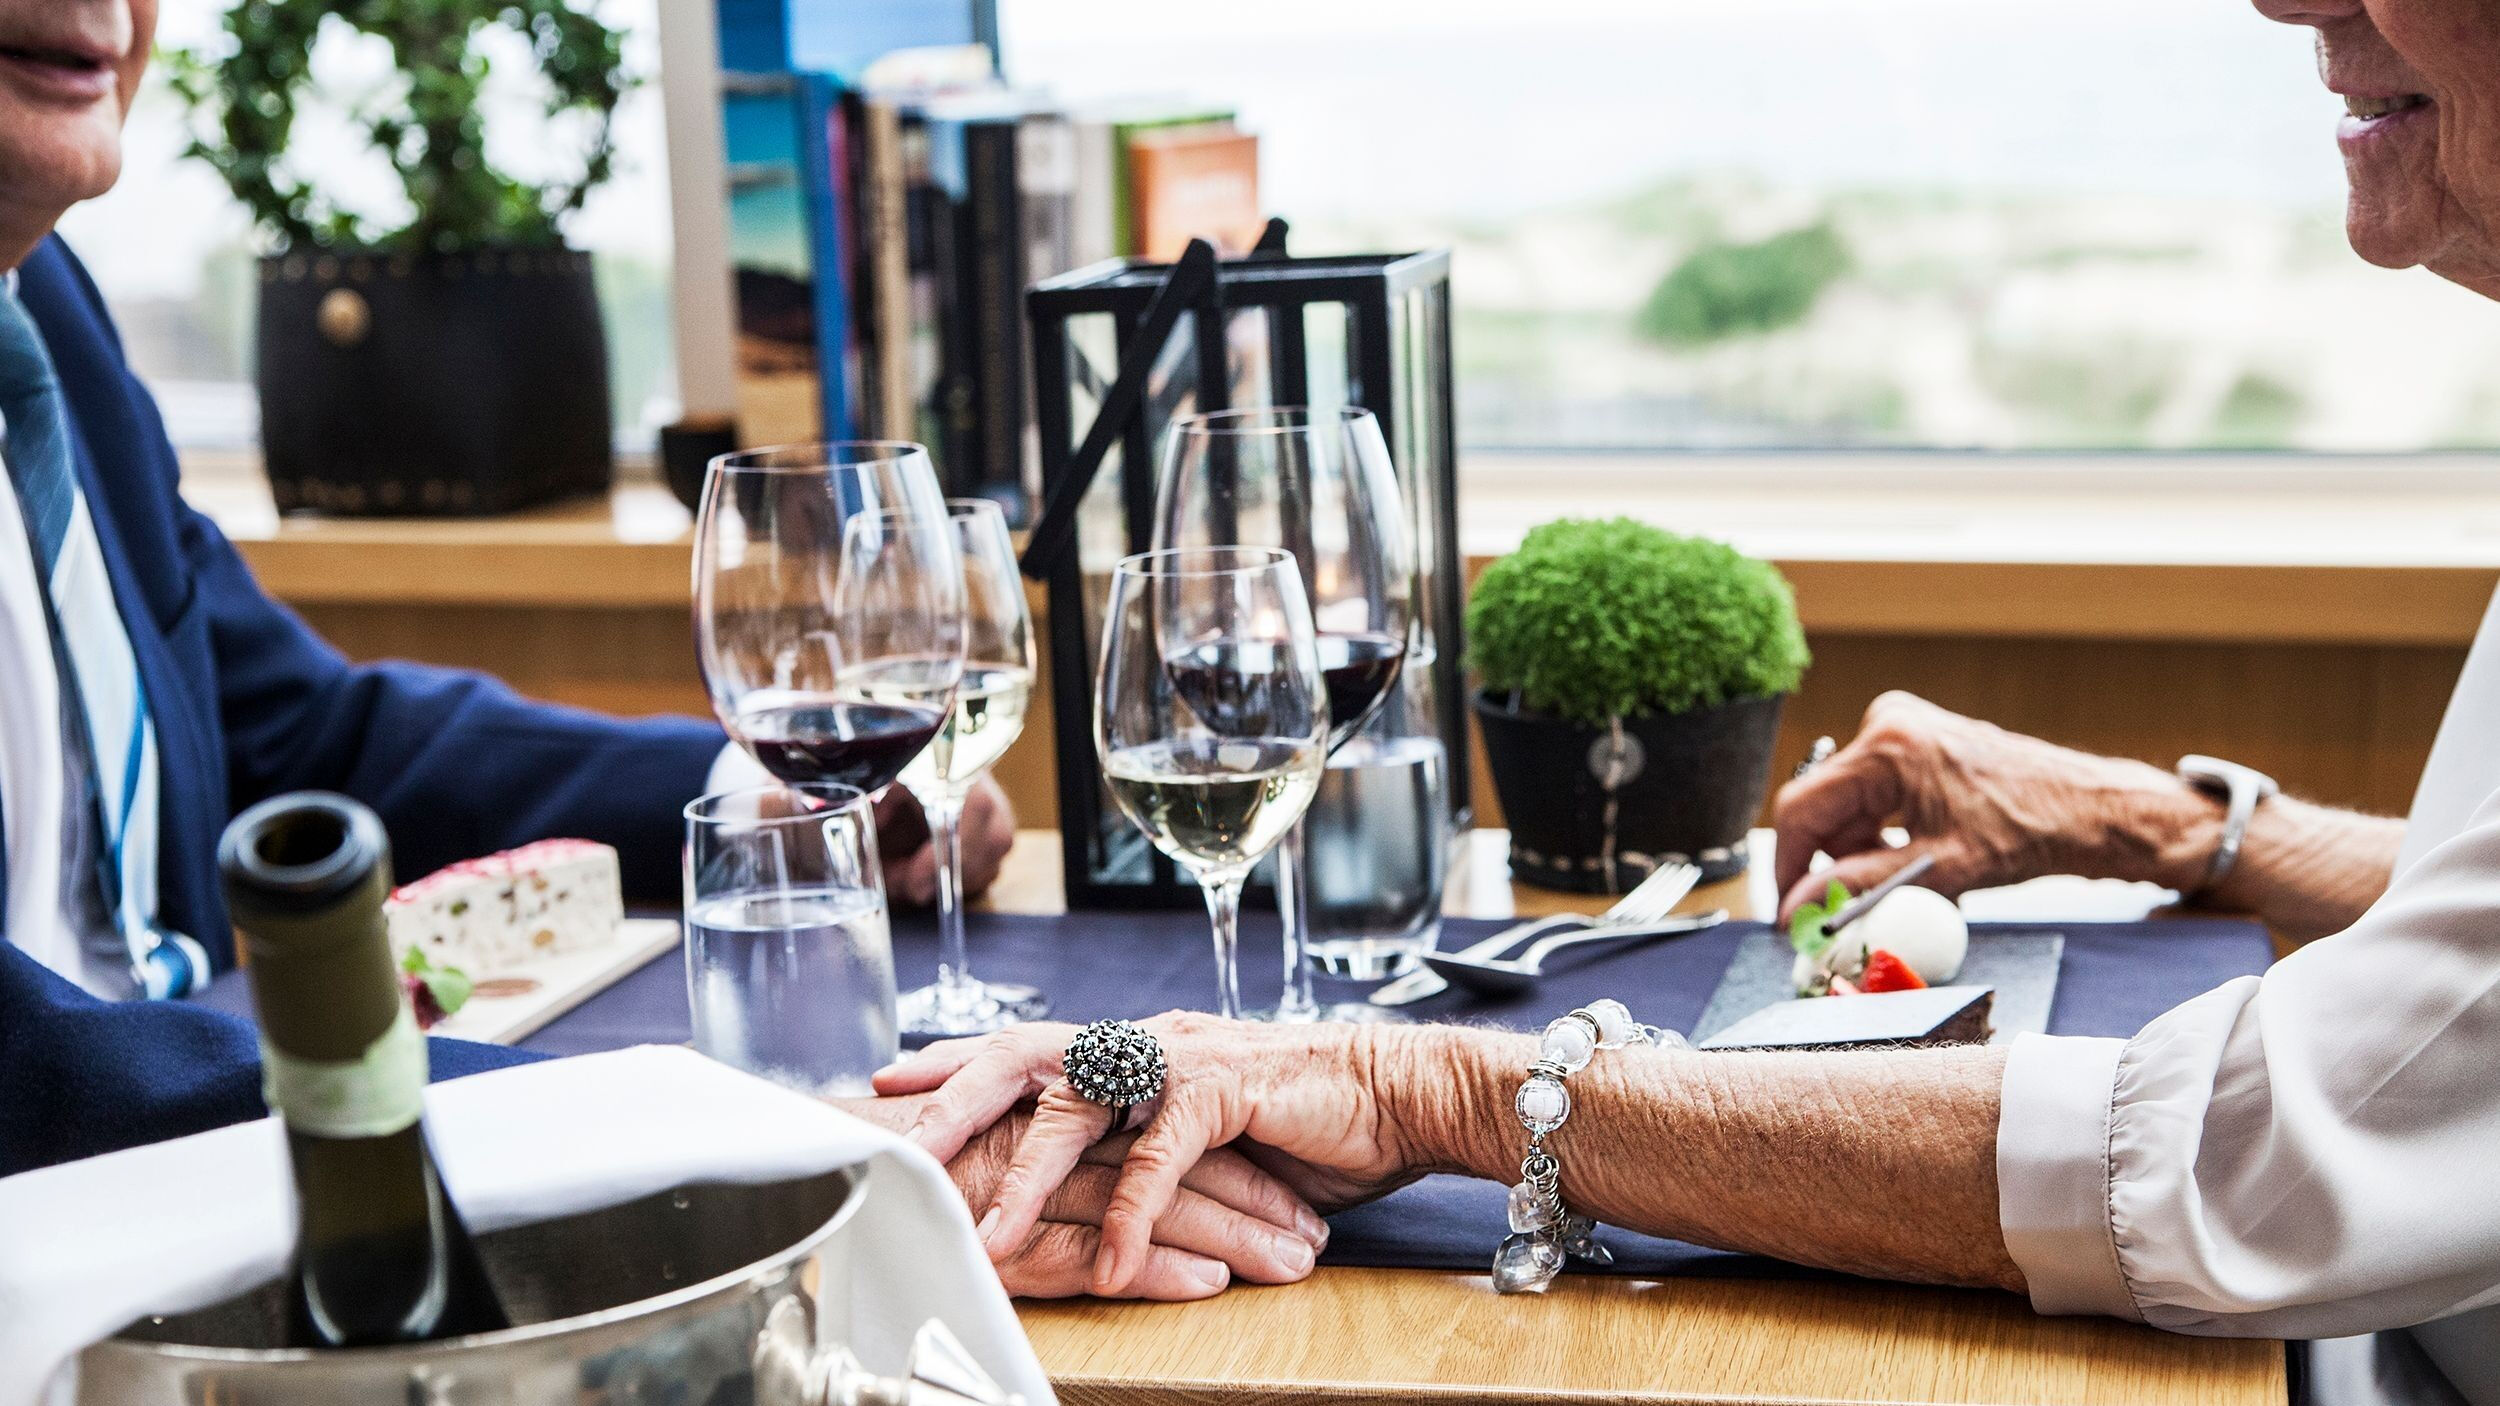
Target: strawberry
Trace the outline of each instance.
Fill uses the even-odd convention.
[[[1870,953],[1863,972],[1857,984],[1860,990],[1867,992],[1905,991],[1925,988],[1928,984],[1907,962],[1889,950],[1878,949]]]

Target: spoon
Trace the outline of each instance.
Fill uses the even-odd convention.
[[[1726,909],[1687,915],[1637,927],[1619,927],[1553,935],[1535,943],[1516,959],[1480,958],[1457,954],[1427,953],[1423,959],[1430,969],[1452,984],[1482,995],[1514,995],[1531,989],[1543,974],[1542,965],[1550,955],[1567,947],[1603,941],[1632,940],[1689,933],[1717,926],[1728,918]]]

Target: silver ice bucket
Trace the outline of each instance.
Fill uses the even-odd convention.
[[[81,1354],[78,1399],[87,1406],[683,1406],[950,1406],[960,1403],[1012,1403],[935,1319],[919,1330],[903,1377],[867,1373],[825,1320],[826,1269],[843,1251],[839,1234],[862,1200],[863,1176],[836,1170],[806,1179],[750,1185],[692,1184],[601,1211],[520,1226],[478,1237],[488,1273],[517,1328],[407,1347],[328,1351],[281,1349],[285,1285],[277,1281],[200,1311],[143,1321]]]

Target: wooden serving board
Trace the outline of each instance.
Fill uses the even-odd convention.
[[[626,918],[605,944],[533,962],[515,971],[479,978],[476,992],[458,1012],[431,1027],[429,1035],[497,1044],[514,1044],[680,943],[679,924],[673,919]]]

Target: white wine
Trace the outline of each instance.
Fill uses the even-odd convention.
[[[943,789],[960,796],[1001,757],[1023,731],[1032,681],[1032,671],[1019,665],[976,663],[965,666],[953,708],[933,742],[902,769],[901,780],[915,795],[926,799]]]
[[[242,939],[259,1019],[267,1100],[284,1125],[299,1215],[288,1316],[289,1345],[322,1349],[430,1341],[511,1326],[431,1155],[421,1109],[428,1054],[388,947],[382,904],[391,889],[388,840],[378,817],[348,797],[307,792],[265,800],[234,820],[220,841],[219,860],[227,901]]]
[[[1107,759],[1106,772],[1115,801],[1161,851],[1195,871],[1245,870],[1266,855],[1303,815],[1319,783],[1326,755],[1320,745],[1297,739],[1205,739],[1155,743],[1119,749]]]

